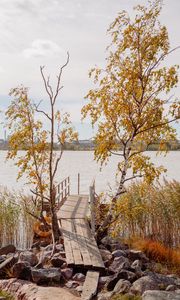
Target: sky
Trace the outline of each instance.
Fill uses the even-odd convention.
[[[40,66],[45,65],[45,73],[50,76],[52,84],[55,84],[56,78],[59,68],[66,60],[67,50],[70,54],[70,61],[63,74],[62,83],[64,87],[59,96],[57,104],[58,108],[69,112],[73,123],[75,127],[79,132],[79,139],[91,138],[94,134],[90,124],[90,120],[85,120],[82,125],[81,118],[81,108],[87,102],[83,99],[89,89],[93,87],[93,83],[88,76],[88,71],[95,66],[103,67],[105,63],[105,59],[107,55],[106,48],[110,41],[107,32],[107,28],[121,10],[126,9],[131,16],[133,7],[138,4],[147,4],[148,0],[0,0],[0,30],[1,34],[0,43],[0,109],[2,112],[0,118],[3,119],[3,114],[10,102],[10,97],[8,96],[10,89],[18,86],[22,84],[29,88],[30,96],[36,103],[43,99],[42,108],[47,108],[47,99],[40,74]],[[164,0],[164,5],[160,19],[162,24],[166,25],[168,29],[171,46],[172,48],[180,45],[180,35],[179,31],[180,23],[180,0]],[[180,62],[180,50],[176,50],[168,59],[168,64],[176,64]],[[0,125],[0,137],[3,137],[3,125]],[[175,93],[176,98],[180,96],[180,89],[178,88]]]

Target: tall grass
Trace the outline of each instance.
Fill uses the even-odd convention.
[[[130,185],[126,193],[119,199],[117,207],[117,212],[119,215],[118,220],[113,225],[113,231],[114,235],[127,237],[131,238],[135,236],[145,239],[149,239],[163,243],[165,246],[170,248],[179,247],[180,243],[180,183],[176,181],[169,182],[165,181],[162,185],[152,185],[150,186],[144,183],[134,183]]]
[[[26,212],[22,201],[20,195],[16,194],[15,192],[11,192],[4,188],[1,188],[0,191],[0,247],[11,243],[15,245],[18,249],[22,249],[29,248],[31,244],[33,235],[32,230],[32,224],[33,220]]]

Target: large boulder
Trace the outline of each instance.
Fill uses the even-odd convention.
[[[111,261],[112,259],[112,255],[110,251],[109,250],[99,249],[100,253],[102,257],[103,261]]]
[[[35,269],[31,269],[31,273],[33,282],[37,283],[37,284],[53,282],[58,282],[59,284],[61,277],[61,272],[59,268],[55,268],[41,269],[37,269],[33,268]]]
[[[129,290],[131,286],[131,284],[128,280],[120,279],[116,284],[113,291],[115,292],[113,293],[119,293],[117,294],[122,293],[125,294],[123,293],[128,293]]]
[[[34,283],[22,280],[16,279],[12,278],[14,279],[4,280],[0,280],[0,290],[5,290],[14,296],[14,299],[33,300],[43,300],[48,299],[57,300],[61,299],[62,300],[72,300],[79,299],[79,297],[77,297],[68,291],[67,289],[59,287],[60,286],[56,287],[45,286],[47,287],[42,286],[38,286]]]
[[[142,300],[179,300],[180,298],[180,294],[179,294],[175,292],[160,291],[156,290],[148,290],[144,292],[142,296]]]
[[[116,273],[123,269],[128,269],[130,267],[130,263],[128,259],[129,258],[123,257],[125,256],[121,256],[119,257],[115,257],[115,258],[111,265],[109,266],[109,270],[112,272]]]
[[[15,263],[12,269],[13,273],[13,277],[20,279],[26,280],[30,280],[31,276],[31,268],[29,263],[25,261],[23,262],[19,262]]]
[[[115,257],[119,257],[122,256],[127,257],[127,255],[126,251],[122,250],[116,250],[112,252],[112,255],[115,259]]]
[[[156,279],[151,276],[143,276],[134,282],[130,290],[133,294],[141,294],[141,295],[147,290],[159,290],[159,283]]]
[[[131,283],[135,281],[137,278],[136,274],[130,271],[126,270],[122,269],[124,270],[121,270],[118,274],[117,272],[114,276],[113,275],[110,279],[107,284],[107,289],[108,291],[112,291],[114,288],[117,282],[121,279],[127,280],[131,282]]]
[[[119,250],[123,250],[128,249],[128,246],[122,243],[117,239],[112,237],[107,236],[105,237],[101,240],[101,244],[106,247],[106,248],[112,252],[112,251]]]
[[[147,263],[149,260],[146,256],[142,251],[134,250],[129,250],[128,253],[128,258],[133,261],[137,260],[141,260],[143,263]]]
[[[51,262],[54,267],[61,267],[65,262],[66,264],[66,260],[58,253],[56,254],[52,257]]]
[[[0,255],[6,255],[10,253],[15,253],[16,251],[16,247],[14,245],[10,244],[6,246],[0,248]]]
[[[21,252],[19,256],[19,261],[22,262],[27,262],[31,265],[29,266],[34,266],[38,263],[38,259],[37,257],[33,252],[29,251],[23,251],[25,252]]]
[[[71,278],[73,274],[73,269],[71,268],[63,268],[65,269],[61,269],[61,274],[65,280],[67,280],[71,279]]]

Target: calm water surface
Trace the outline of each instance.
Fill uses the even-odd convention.
[[[108,186],[115,187],[115,180],[116,168],[118,160],[118,156],[111,157],[109,163],[100,170],[100,165],[95,162],[93,158],[93,151],[66,151],[63,155],[62,159],[59,166],[56,178],[57,182],[59,182],[66,177],[70,175],[71,185],[71,193],[77,193],[77,175],[79,172],[81,176],[80,193],[88,193],[90,183],[91,183],[94,178],[96,182],[96,187],[97,193],[109,189]],[[6,162],[6,151],[0,151],[0,185],[6,186],[11,189],[28,191],[30,189],[25,184],[25,178],[20,179],[18,182],[16,181],[17,173],[17,168],[14,166],[13,161]],[[172,151],[167,154],[167,156],[160,155],[156,156],[156,152],[148,152],[148,154],[156,165],[163,165],[167,169],[167,173],[165,173],[164,177],[169,180],[174,179],[180,181],[180,152]]]

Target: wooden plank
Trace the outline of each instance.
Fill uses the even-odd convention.
[[[86,240],[83,235],[83,233],[81,219],[75,219],[74,222],[75,227],[77,236],[77,238],[79,245],[81,253],[83,260],[84,266],[88,267],[92,266],[92,262],[91,259]]]
[[[83,287],[83,289],[81,297],[82,300],[91,300],[93,296],[95,296],[97,292],[98,283],[99,277],[99,272],[95,271],[88,271],[86,275],[86,278]]]
[[[91,257],[92,265],[97,269],[103,269],[105,268],[104,263],[102,259],[101,255],[96,242],[95,238],[92,236],[91,231],[88,224],[86,220],[82,219],[81,222],[82,222],[82,226],[83,234],[87,242],[88,251],[89,251]]]
[[[74,265],[74,263],[75,263],[72,249],[71,244],[71,238],[69,233],[66,229],[66,222],[65,220],[61,220],[61,222],[59,221],[60,228],[63,235],[64,241],[64,245],[66,256],[66,261],[68,265]]]
[[[74,200],[70,202],[69,197],[68,197],[66,202],[62,205],[60,210],[57,213],[57,215],[58,219],[62,219],[79,218],[85,218],[86,214],[87,216],[88,206],[88,198],[85,194],[85,196],[76,196],[75,201]]]
[[[74,260],[75,260],[75,264],[79,266],[83,265],[83,260],[82,258],[80,249],[79,244],[78,242],[76,233],[73,219],[68,220],[69,222],[69,228],[71,228],[71,235],[72,237],[71,244],[73,252]]]

